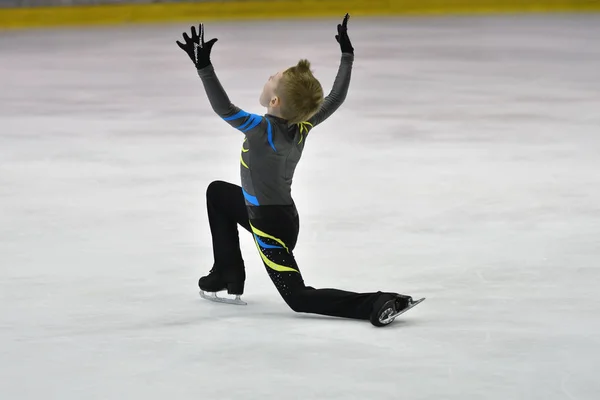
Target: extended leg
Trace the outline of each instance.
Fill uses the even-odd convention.
[[[369,320],[373,312],[375,303],[380,303],[394,298],[395,294],[378,292],[368,293],[358,293],[335,289],[317,289],[305,285],[293,253],[297,238],[299,226],[297,215],[292,214],[293,208],[274,208],[265,210],[263,218],[251,220],[251,227],[258,250],[268,273],[283,299],[295,312],[311,313],[332,316],[365,320]]]

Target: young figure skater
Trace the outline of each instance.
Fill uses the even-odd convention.
[[[357,293],[335,289],[316,289],[305,284],[293,254],[299,230],[299,216],[290,192],[294,173],[311,131],[335,112],[344,101],[348,90],[354,56],[354,50],[347,33],[348,13],[342,23],[338,25],[338,33],[335,37],[341,48],[341,62],[331,93],[324,98],[322,86],[313,75],[308,60],[301,60],[293,67],[277,72],[268,79],[259,98],[260,104],[268,110],[263,116],[246,112],[232,104],[216,75],[210,60],[211,50],[217,39],[204,42],[204,25],[199,24],[199,34],[193,26],[190,39],[187,33],[183,33],[185,43],[177,42],[194,63],[214,112],[245,135],[241,151],[241,186],[215,180],[207,187],[207,206],[213,246],[214,264],[208,275],[199,279],[199,287],[204,298],[206,292],[215,293],[212,299],[225,300],[216,296],[216,292],[225,290],[237,298],[231,302],[244,305],[240,298],[244,291],[245,267],[239,246],[238,224],[252,234],[260,255],[268,273],[285,302],[296,312],[310,313],[371,321],[374,326],[386,326],[397,316],[417,304],[410,296],[387,292]]]

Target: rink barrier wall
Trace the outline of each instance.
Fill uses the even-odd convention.
[[[420,15],[518,13],[531,12],[600,12],[600,0],[273,0],[271,1],[215,1],[152,3],[132,3],[64,6],[0,8],[0,29],[66,26],[108,25],[134,23],[195,22],[213,20],[237,20],[260,19],[338,17],[348,12],[355,16],[387,16]]]

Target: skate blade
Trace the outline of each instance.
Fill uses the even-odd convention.
[[[380,322],[383,324],[388,324],[392,322],[396,318],[402,314],[406,312],[420,303],[426,299],[427,298],[422,298],[412,303],[411,305],[404,309],[394,314],[382,315],[381,319],[380,317]]]
[[[215,293],[205,292],[201,290],[200,292],[200,296],[205,299],[211,301],[221,303],[231,304],[238,305],[247,305],[247,303],[242,300],[241,301],[240,295],[234,295],[237,296],[233,299],[224,297],[220,297]]]

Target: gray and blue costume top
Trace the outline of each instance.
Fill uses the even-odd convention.
[[[295,169],[302,155],[308,133],[316,126],[334,113],[345,100],[350,82],[352,66],[354,58],[353,54],[343,53],[339,69],[331,91],[316,114],[305,122],[290,124],[284,119],[268,114],[262,116],[245,112],[230,102],[227,94],[220,83],[212,65],[198,71],[213,110],[222,118],[232,126],[245,134],[241,152],[241,185],[247,206],[280,205],[292,205],[291,187]]]

